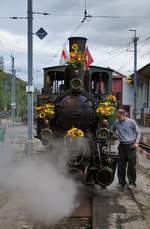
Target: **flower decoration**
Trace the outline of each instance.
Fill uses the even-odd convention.
[[[69,53],[70,59],[68,60],[68,64],[69,64],[75,68],[77,68],[77,69],[83,64],[85,59],[84,54],[80,53],[82,52],[80,51],[79,50],[78,44],[74,43],[71,48],[71,52]]]
[[[38,118],[43,119],[48,118],[54,116],[55,112],[54,114],[54,104],[52,103],[46,103],[46,104],[39,106],[36,107],[36,114]]]
[[[133,77],[128,77],[127,80],[128,85],[132,85],[134,81]]]
[[[99,103],[97,108],[96,111],[97,114],[100,119],[102,117],[107,118],[113,116],[115,113],[116,109],[114,105],[114,104],[116,101],[116,97],[112,95],[110,95],[106,97],[106,101],[102,102]]]
[[[112,116],[114,114],[115,110],[115,108],[111,106],[101,106],[103,107],[98,107],[96,110],[97,113],[102,116]]]
[[[116,100],[116,96],[112,95],[110,95],[106,97],[106,101],[113,102],[111,103],[115,103],[117,99]]]
[[[72,128],[71,129],[67,131],[66,136],[77,137],[84,137],[84,132],[80,129],[74,127]]]

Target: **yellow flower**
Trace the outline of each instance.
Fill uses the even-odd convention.
[[[68,64],[72,65],[74,68],[78,68],[82,65],[80,64],[83,64],[85,60],[84,54],[79,51],[79,49],[78,45],[74,43],[71,48],[71,52],[69,53],[70,57],[69,61],[68,59]]]
[[[45,118],[45,113],[43,112],[42,111],[39,115],[40,118]]]
[[[134,81],[133,77],[128,77],[127,82],[130,86],[132,83],[133,85]]]
[[[44,119],[45,117],[49,117],[54,116],[55,112],[54,111],[54,104],[52,103],[48,103],[44,104],[38,107],[36,107],[36,113],[37,117],[41,118],[39,119]]]
[[[68,62],[69,64],[73,64],[74,62],[73,58],[72,60],[71,58]]]
[[[41,106],[37,107],[36,108],[37,111],[41,110]]]
[[[74,133],[71,129],[69,132],[68,130],[68,135],[73,136],[74,134]]]
[[[108,105],[109,106],[105,105],[110,103],[104,102],[99,105],[101,106],[97,108],[96,111],[99,115],[104,116],[109,116],[113,115],[115,111],[115,107]]]
[[[48,108],[54,108],[54,104],[45,104],[45,107]]]
[[[73,128],[70,130],[75,131],[77,130],[77,128]]]
[[[101,102],[98,104],[102,105],[107,106],[111,105],[111,102]]]
[[[81,57],[79,57],[76,59],[80,62],[81,61]]]
[[[83,131],[80,129],[78,131],[78,136],[83,137],[84,135]]]
[[[70,52],[70,57],[75,57],[76,55],[76,53],[74,52]]]
[[[105,113],[106,116],[110,116],[112,114],[108,111],[106,112]]]
[[[77,136],[80,137],[84,137],[84,132],[80,129],[78,129],[74,127],[75,128],[71,128],[71,129],[67,131],[66,136],[77,137]]]
[[[115,111],[115,108],[111,106],[111,107],[108,108],[112,111]]]
[[[116,100],[116,96],[112,95],[110,95],[106,97],[106,100],[113,102],[116,102],[117,98]]]
[[[71,48],[73,50],[74,50],[78,49],[78,45],[74,43]]]
[[[101,109],[99,107],[98,109],[97,107],[96,112],[99,113]]]

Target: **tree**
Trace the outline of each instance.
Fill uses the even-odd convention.
[[[4,71],[4,60],[3,56],[0,56],[0,71]]]
[[[5,100],[3,86],[1,81],[0,84],[0,111],[3,111],[5,106]]]

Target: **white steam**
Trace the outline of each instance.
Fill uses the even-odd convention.
[[[38,155],[34,154],[29,157],[25,157],[18,160],[14,159],[16,157],[16,153],[13,148],[13,145],[9,150],[4,152],[0,151],[0,157],[4,157],[3,158],[0,164],[2,165],[0,169],[0,185],[5,185],[15,196],[16,203],[22,208],[25,209],[30,218],[31,218],[35,221],[47,223],[52,224],[57,222],[63,218],[70,216],[73,211],[75,207],[77,207],[76,201],[78,186],[73,180],[72,178],[68,176],[64,169],[66,169],[66,161],[68,157],[68,152],[62,146],[62,142],[58,143],[52,146],[52,148],[48,153],[44,152]]]
[[[70,178],[66,177],[59,173],[55,167],[49,162],[37,160],[33,161],[30,160],[25,162],[18,167],[13,173],[11,177],[12,182],[10,182],[12,189],[18,194],[21,205],[25,207],[25,208],[29,214],[34,220],[49,223],[54,223],[63,218],[64,217],[69,216],[72,212],[75,206],[75,202],[76,192],[77,188],[75,184]]]

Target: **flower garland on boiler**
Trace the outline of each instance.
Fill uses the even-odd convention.
[[[35,110],[36,108],[36,113],[37,117],[41,119],[46,119],[44,118],[48,117],[46,118],[53,117],[55,113],[54,112],[54,104],[50,103],[46,103],[46,104],[39,106],[36,107]]]

